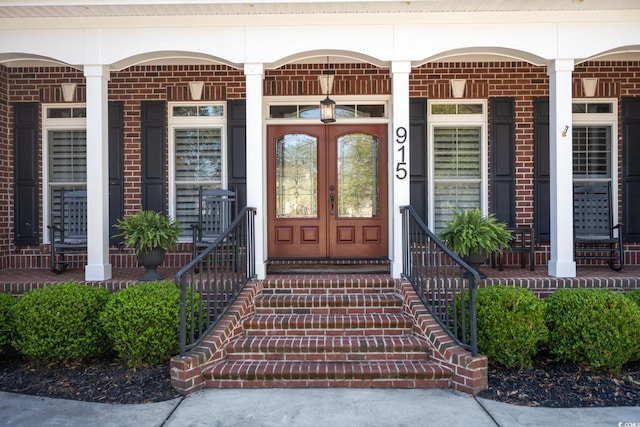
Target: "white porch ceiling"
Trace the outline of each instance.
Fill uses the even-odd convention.
[[[635,10],[640,9],[640,1],[636,0],[428,0],[394,1],[372,0],[367,1],[353,0],[332,0],[324,1],[296,0],[258,0],[248,1],[226,0],[211,1],[201,0],[88,0],[80,1],[58,0],[0,0],[0,19],[5,18],[116,17],[139,16],[187,16],[210,15],[276,15],[299,14],[335,14],[358,13],[380,14],[391,13],[449,13],[562,11]]]

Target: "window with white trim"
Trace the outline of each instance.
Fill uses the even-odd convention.
[[[170,145],[170,151],[172,160],[170,166],[172,209],[172,215],[181,225],[183,238],[191,237],[191,225],[197,222],[197,211],[196,207],[199,188],[224,188],[225,182],[224,146],[225,136],[225,109],[223,104],[197,103],[195,104],[171,104],[169,109]]]
[[[85,104],[65,105],[43,105],[44,160],[43,165],[44,189],[43,193],[44,201],[43,206],[46,211],[43,214],[45,230],[47,225],[59,223],[60,204],[62,191],[67,191],[79,189],[86,189],[87,167],[86,110]],[[44,241],[48,242],[48,233],[44,233]]]
[[[430,126],[429,139],[429,225],[431,230],[437,233],[443,229],[446,222],[452,219],[452,211],[456,209],[479,208],[486,212],[486,193],[487,183],[486,102],[482,101],[461,102],[435,101],[429,104],[428,122]]]
[[[615,136],[617,120],[616,113],[617,109],[615,100],[607,101],[590,101],[574,100],[572,107],[573,157],[573,177],[574,183],[591,183],[598,182],[602,183],[615,182],[614,178],[615,172],[615,155],[614,146],[617,139]]]

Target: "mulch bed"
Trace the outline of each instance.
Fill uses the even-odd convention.
[[[42,364],[20,358],[0,361],[0,391],[12,392],[32,395],[92,402],[125,404],[159,402],[168,400],[181,396],[171,387],[168,363],[157,366],[150,366],[135,370],[116,360],[95,360],[81,363],[59,364]]]
[[[541,354],[534,362],[532,368],[520,369],[507,369],[495,367],[489,367],[488,390],[481,393],[480,397],[513,404],[537,407],[565,408],[578,407],[601,407],[634,406],[640,405],[640,363],[635,362],[625,365],[619,375],[608,372],[595,372],[585,366],[555,361]]]
[[[40,364],[22,358],[0,359],[0,391],[92,402],[127,404],[157,402],[169,400],[181,396],[170,385],[169,364],[133,369],[116,360],[94,360],[89,362],[66,364]],[[489,368],[489,388],[479,395],[484,398],[520,405],[546,407],[581,407],[640,406],[640,363],[627,364],[619,375],[593,372],[584,367],[566,363],[559,363],[544,357],[539,357],[529,369],[511,369]]]

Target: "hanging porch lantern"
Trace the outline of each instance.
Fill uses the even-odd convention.
[[[320,111],[321,121],[324,123],[332,123],[336,121],[335,102],[329,98],[329,96],[333,83],[333,79],[335,71],[329,69],[329,57],[327,57],[327,70],[325,70],[322,76],[319,76],[322,90],[326,93],[326,98],[320,102]]]
[[[328,93],[326,98],[320,102],[320,109],[321,121],[324,123],[331,123],[336,121],[335,108],[335,102],[329,98]]]

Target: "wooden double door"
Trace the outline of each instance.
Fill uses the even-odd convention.
[[[387,125],[270,125],[267,130],[268,240],[268,257],[275,258],[386,258],[388,254],[387,161]]]

